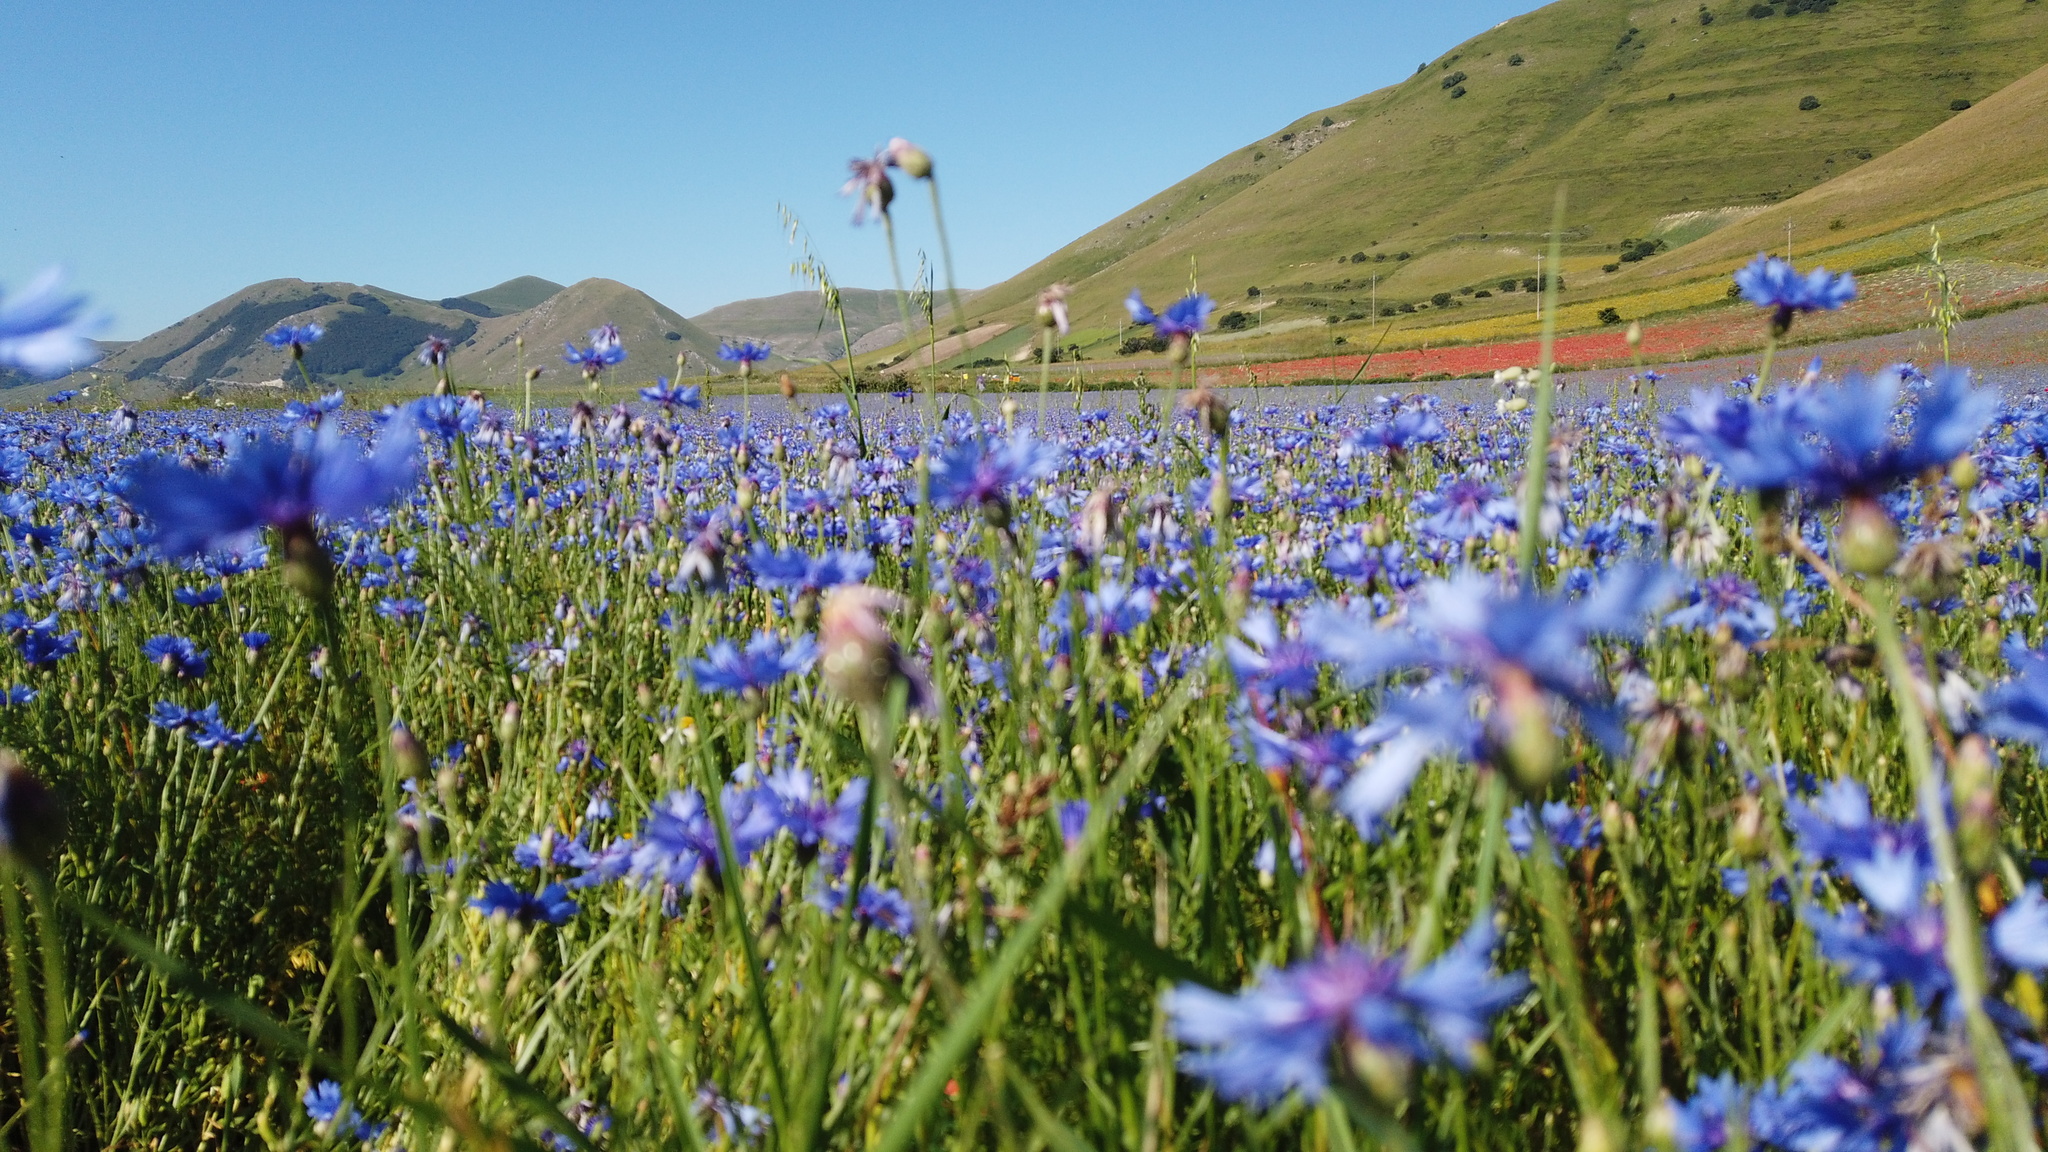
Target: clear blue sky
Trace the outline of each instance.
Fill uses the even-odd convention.
[[[890,280],[879,230],[849,228],[850,203],[836,196],[847,158],[903,134],[936,156],[962,286],[997,282],[1209,161],[1306,113],[1396,81],[1461,40],[1534,5],[1534,0],[1188,0],[1160,7],[1062,0],[1002,5],[972,1],[493,3],[15,0],[0,7],[0,285],[13,286],[55,261],[115,319],[106,336],[140,337],[254,281],[283,276],[369,283],[429,299],[471,291],[529,272],[565,283],[593,275],[626,281],[685,313],[794,287],[776,205],[795,209],[841,284],[884,287]],[[930,244],[926,201],[905,195],[900,212],[908,261]]]

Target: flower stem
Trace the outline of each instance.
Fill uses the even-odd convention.
[[[1538,568],[1542,554],[1540,522],[1546,486],[1555,386],[1552,369],[1556,331],[1556,288],[1558,273],[1554,270],[1541,286],[1544,296],[1537,383],[1527,451],[1518,543],[1519,578],[1525,588],[1532,591],[1539,587]],[[1565,188],[1560,186],[1556,196],[1550,235],[1549,258],[1552,269],[1559,268],[1562,229],[1567,201]]]
[[[1889,581],[1876,581],[1870,586],[1877,610],[1873,617],[1878,647],[1892,689],[1907,760],[1915,776],[1918,805],[1935,861],[1945,925],[1944,951],[1985,1096],[1986,1114],[1993,1149],[2037,1149],[2026,1096],[2008,1054],[1984,1008],[1986,977],[1980,946],[1982,932],[1969,899],[1947,813],[1941,775],[1933,759],[1929,731],[1917,697],[1915,680],[1895,617],[1899,602]]]

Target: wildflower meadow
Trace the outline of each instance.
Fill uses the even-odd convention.
[[[561,354],[592,397],[566,409],[464,393],[460,353],[430,339],[437,391],[380,408],[304,387],[283,410],[133,409],[74,395],[0,417],[7,593],[0,680],[0,883],[7,1013],[0,1027],[0,1146],[28,1148],[707,1149],[1775,1149],[1793,1152],[2038,1148],[2048,1057],[2048,776],[2046,409],[1942,363],[1845,378],[1775,352],[1803,316],[1853,299],[1853,278],[1762,257],[1735,276],[1767,347],[1756,374],[1707,393],[1660,395],[1655,371],[1561,399],[1547,370],[1502,374],[1497,400],[1463,403],[1385,385],[1221,394],[1198,382],[1209,298],[1179,285],[1140,285],[1129,315],[1167,341],[1172,378],[1114,395],[1048,395],[1044,372],[1067,315],[1063,288],[1043,297],[1038,390],[945,392],[913,367],[887,392],[755,397],[765,345],[731,342],[717,387],[658,378],[607,329]],[[0,362],[52,374],[89,358],[87,305],[49,278],[0,299]],[[861,214],[889,226],[899,180],[935,184],[931,157],[899,140],[852,172]],[[287,321],[269,339],[299,357],[323,332]]]

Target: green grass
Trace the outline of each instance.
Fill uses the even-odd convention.
[[[1571,188],[1567,257],[1591,269],[1615,259],[1622,238],[1652,235],[1667,214],[1769,205],[1792,198],[1951,120],[1950,100],[1970,97],[1988,119],[1984,99],[2048,59],[2048,9],[2004,0],[1846,0],[1829,13],[1751,20],[1744,4],[1714,3],[1712,26],[1698,24],[1698,0],[1567,0],[1508,22],[1445,53],[1419,77],[1301,119],[1226,156],[974,299],[970,315],[1025,320],[1031,294],[1054,280],[1074,283],[1077,316],[1104,314],[1134,285],[1168,298],[1186,286],[1191,258],[1199,258],[1203,287],[1222,300],[1252,285],[1287,296],[1332,298],[1334,282],[1380,271],[1383,302],[1423,301],[1433,294],[1532,274],[1552,194],[1560,183]],[[1290,159],[1276,139],[1286,133],[1322,133],[1322,142]],[[1454,70],[1467,72],[1466,97],[1452,100],[1439,83]],[[1358,250],[1387,261],[1338,264]],[[1800,113],[1797,101],[1812,92],[1822,108]],[[1311,312],[1298,306],[1269,314],[1274,319]],[[1325,115],[1349,127],[1322,130]],[[1568,297],[1594,287],[1580,279]],[[1640,33],[1617,48],[1632,24]]]

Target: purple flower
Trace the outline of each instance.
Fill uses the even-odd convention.
[[[1492,483],[1474,476],[1459,477],[1437,490],[1416,494],[1415,509],[1425,514],[1421,524],[1422,529],[1431,535],[1457,541],[1490,535],[1495,529],[1516,524],[1517,510],[1513,501],[1503,496]]]
[[[408,419],[392,421],[375,453],[366,457],[327,422],[316,430],[302,430],[289,440],[272,436],[243,443],[220,469],[206,473],[151,454],[131,460],[123,470],[122,493],[128,504],[154,524],[158,549],[170,557],[190,556],[223,548],[248,547],[250,535],[268,526],[290,537],[311,534],[315,516],[344,520],[390,501],[414,485],[416,437]]]
[[[1984,733],[1996,739],[2028,743],[2041,750],[2048,750],[2048,650],[2030,650],[2015,648],[2007,652],[2008,663],[2017,675],[1994,686],[1984,694],[1981,726]]]
[[[1541,822],[1546,836],[1554,847],[1575,851],[1599,846],[1602,840],[1602,826],[1589,807],[1576,809],[1562,802],[1545,802],[1541,809]],[[1506,819],[1506,837],[1511,848],[1519,855],[1527,856],[1534,844],[1534,827],[1529,807],[1525,803],[1513,810]]]
[[[1234,996],[1187,984],[1168,993],[1165,1005],[1178,1041],[1192,1049],[1180,1061],[1184,1071],[1210,1081],[1223,1098],[1272,1105],[1294,1090],[1314,1101],[1328,1088],[1331,1060],[1349,1057],[1355,1044],[1422,1061],[1445,1060],[1461,1068],[1469,1068],[1488,1031],[1490,1017],[1522,997],[1528,982],[1519,974],[1494,977],[1490,959],[1497,940],[1489,915],[1482,915],[1459,943],[1427,967],[1406,977],[1401,955],[1381,956],[1348,943],[1283,970],[1264,970],[1246,990]]]
[[[0,296],[0,368],[17,368],[36,376],[57,377],[101,359],[102,352],[88,337],[103,324],[103,318],[84,314],[85,297],[63,292],[63,271],[55,268],[45,271],[18,293]]]
[[[208,655],[187,638],[170,635],[158,635],[142,643],[142,651],[151,662],[160,666],[164,672],[183,678],[195,678],[205,675],[208,665]]]
[[[2026,885],[2021,895],[1999,914],[1990,929],[1991,944],[1999,958],[2016,968],[2037,972],[2048,969],[2048,900],[2044,900],[2040,884]]]
[[[1034,439],[1028,431],[1019,431],[1010,439],[991,442],[978,437],[958,442],[932,462],[929,484],[934,506],[947,508],[978,506],[1007,513],[1009,489],[1041,480],[1057,472],[1066,460],[1066,451],[1057,445]]]
[[[642,399],[655,404],[667,411],[672,412],[678,408],[699,409],[701,405],[701,390],[697,385],[686,386],[679,383],[673,384],[665,377],[658,377],[655,385],[641,388],[639,394]]]
[[[441,368],[446,366],[452,345],[448,338],[438,333],[429,336],[417,352],[417,360],[424,366]]]
[[[722,341],[716,353],[721,360],[741,365],[742,371],[748,370],[753,364],[767,359],[771,352],[771,345],[748,340],[742,340],[736,343],[731,341]]]
[[[529,925],[540,923],[557,926],[567,923],[579,910],[579,905],[569,897],[566,887],[558,883],[550,883],[537,893],[529,894],[509,882],[493,881],[486,884],[483,895],[469,903],[487,917],[504,917]]]
[[[888,175],[890,156],[885,152],[878,152],[873,158],[856,158],[849,161],[850,177],[840,190],[842,196],[851,195],[859,197],[852,222],[857,225],[872,217],[879,219],[887,216],[894,194],[893,184]]]
[[[1745,645],[1754,644],[1771,636],[1775,630],[1777,617],[1774,609],[1760,597],[1754,584],[1731,572],[1723,572],[1697,581],[1692,590],[1693,603],[1670,612],[1664,619],[1665,626],[1708,632],[1727,626],[1733,639]]]
[[[1075,800],[1061,804],[1057,810],[1057,818],[1063,845],[1070,852],[1079,842],[1091,811],[1091,804],[1085,800]]]
[[[874,560],[864,553],[847,550],[832,550],[815,557],[797,549],[771,551],[764,545],[756,544],[746,559],[758,588],[806,593],[818,593],[841,585],[862,583],[873,573]]]
[[[624,347],[617,343],[600,344],[595,342],[586,350],[577,348],[573,343],[565,342],[563,360],[567,363],[578,367],[587,379],[594,381],[606,369],[623,362],[628,358]]]
[[[1124,303],[1135,323],[1152,326],[1156,334],[1169,340],[1186,340],[1206,328],[1207,320],[1214,306],[1213,300],[1204,294],[1192,293],[1182,297],[1163,312],[1155,313],[1144,301],[1138,289],[1134,289]]]
[[[806,769],[784,768],[770,774],[762,786],[779,806],[778,818],[782,828],[790,833],[801,848],[812,849],[826,843],[850,848],[856,838],[868,787],[867,778],[855,778],[844,787],[836,801],[828,803],[814,778]]]
[[[1773,329],[1779,336],[1788,330],[1796,313],[1837,310],[1856,298],[1857,292],[1853,273],[1831,274],[1824,268],[1817,268],[1803,278],[1789,261],[1759,253],[1755,260],[1735,273],[1734,278],[1743,298],[1756,305],[1774,310]]]
[[[742,651],[728,639],[721,639],[708,648],[702,658],[692,661],[692,674],[700,689],[737,694],[758,693],[787,677],[804,673],[815,663],[819,652],[815,641],[806,635],[786,642],[766,630],[756,633]]]
[[[305,349],[324,335],[324,327],[318,323],[310,322],[303,325],[280,324],[265,334],[264,341],[273,347],[289,349],[293,359],[303,358]]]

